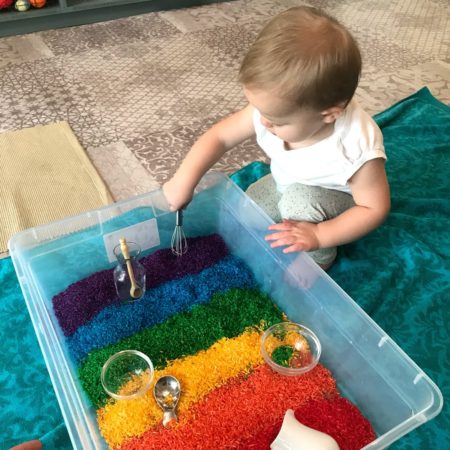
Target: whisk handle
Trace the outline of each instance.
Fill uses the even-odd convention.
[[[180,226],[180,228],[183,224],[183,215],[182,210],[177,210],[176,213],[176,226]]]

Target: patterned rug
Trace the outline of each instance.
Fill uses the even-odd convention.
[[[151,190],[170,176],[196,137],[214,122],[246,104],[236,79],[241,57],[265,22],[272,16],[293,5],[308,4],[323,8],[347,25],[359,41],[364,61],[363,74],[357,96],[362,105],[372,114],[378,113],[424,86],[428,86],[435,97],[450,104],[450,13],[447,0],[312,0],[308,2],[297,0],[238,0],[185,9],[157,12],[106,22],[0,39],[0,131],[13,130],[61,120],[68,122],[117,200]],[[263,156],[253,141],[247,141],[225,156],[215,167],[228,174]]]

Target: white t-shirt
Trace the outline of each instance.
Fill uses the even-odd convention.
[[[282,193],[290,185],[294,183],[317,186],[351,193],[348,181],[362,166],[365,162],[377,158],[386,158],[381,131],[370,115],[363,110],[354,98],[336,121],[332,135],[310,146],[297,149],[286,150],[283,140],[273,134],[261,124],[259,111],[255,109],[253,119],[257,141],[259,145],[271,160],[271,173],[277,185],[278,191]]]

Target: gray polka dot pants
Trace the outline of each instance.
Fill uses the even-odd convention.
[[[269,174],[250,185],[246,192],[275,222],[281,222],[282,219],[287,219],[317,223],[334,218],[346,210],[355,205],[351,195],[340,191],[299,184],[293,184],[288,187],[283,194],[277,192],[276,184],[271,174]],[[335,259],[337,251],[335,247],[331,247],[308,252],[315,262],[322,265],[326,265],[330,263]]]

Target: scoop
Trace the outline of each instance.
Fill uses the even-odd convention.
[[[276,438],[272,443],[270,447],[271,450],[339,450],[339,447],[336,441],[329,435],[301,424],[295,417],[294,410],[288,409],[285,414],[282,426]]]
[[[154,396],[156,401],[163,411],[163,425],[168,429],[169,424],[172,420],[179,421],[175,412],[181,393],[181,386],[178,380],[174,376],[167,375],[158,379],[154,386]]]

